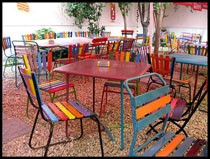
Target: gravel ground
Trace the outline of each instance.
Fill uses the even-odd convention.
[[[133,130],[131,120],[131,113],[129,97],[128,95],[123,96],[125,97],[124,103],[125,105],[125,146],[124,150],[120,150],[120,129],[114,127],[120,124],[120,98],[119,94],[110,94],[108,97],[108,102],[106,106],[106,110],[102,117],[100,117],[100,121],[105,125],[109,127],[112,134],[115,138],[115,142],[111,141],[108,135],[105,131],[102,132],[102,136],[105,156],[128,156],[129,149],[131,142]],[[83,123],[85,128],[83,138],[67,143],[49,147],[48,156],[101,156],[98,136],[96,124],[92,121],[86,118]],[[36,111],[31,105],[29,109],[30,115],[28,119],[25,114],[27,95],[23,86],[16,88],[14,83],[14,79],[8,79],[2,78],[3,92],[3,112],[12,117],[16,117],[22,120],[32,126],[35,116]],[[27,156],[43,156],[44,152],[44,149],[38,149],[34,150],[29,147],[28,143],[30,132],[2,145],[2,156],[12,156],[16,157]],[[186,131],[191,137],[207,139],[208,130],[207,127],[207,113],[197,111],[192,118],[186,127]],[[92,100],[92,78],[85,79],[78,76],[72,76],[71,79],[75,83],[77,92],[78,100],[89,107],[91,110]],[[34,140],[34,145],[37,146],[44,145],[48,136],[49,126],[41,120],[39,120]],[[60,124],[56,124],[52,138],[52,142],[60,141],[65,139],[65,122]],[[106,80],[104,79],[96,79],[96,103],[95,105],[96,113],[98,113],[100,108],[100,103],[103,85]],[[79,127],[76,120],[69,123],[69,130],[73,138],[80,132]],[[207,96],[201,105],[201,109],[207,110]],[[47,93],[42,93],[43,99],[45,101],[49,101],[49,97]],[[154,135],[152,133],[146,136],[141,135],[141,138],[148,138]],[[141,92],[145,91],[145,84],[141,83]],[[176,128],[170,125],[168,130],[173,132]],[[193,75],[189,75],[188,79],[194,81],[194,78],[190,78]],[[198,81],[203,81],[203,77],[201,76]],[[73,99],[73,95],[69,98]],[[43,81],[46,78],[42,77]]]

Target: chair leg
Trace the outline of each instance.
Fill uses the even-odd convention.
[[[49,147],[50,143],[53,133],[54,124],[52,123],[50,123],[50,132],[47,143],[44,155],[45,158],[47,155],[47,154]]]
[[[34,132],[37,122],[40,111],[41,110],[38,110],[36,116],[33,127],[32,128],[31,134],[29,140],[29,146],[30,148],[35,149],[35,147],[33,147],[31,141],[32,143],[32,140]]]
[[[5,72],[7,65],[8,58],[7,57],[4,65],[3,76],[4,78],[5,76]]]
[[[104,86],[103,89],[101,100],[101,104],[100,108],[99,117],[102,115],[103,109],[102,111],[103,107],[103,100],[105,88],[107,86]]]
[[[73,91],[75,99],[76,100],[77,100],[76,91],[75,87],[73,87]]]
[[[96,122],[97,122],[98,128],[99,138],[101,150],[102,157],[104,157],[103,145],[102,138],[101,134],[100,123],[97,117],[95,116],[90,117]]]
[[[28,107],[29,109],[29,96],[27,99],[26,111],[26,115],[29,119]]]

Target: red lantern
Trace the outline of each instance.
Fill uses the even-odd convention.
[[[115,7],[115,3],[110,3],[110,10],[111,20],[115,20],[116,16],[116,14],[115,11],[116,13]]]

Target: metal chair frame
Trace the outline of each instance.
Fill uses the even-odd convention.
[[[51,146],[72,141],[69,137],[68,130],[68,121],[70,120],[74,120],[79,119],[80,121],[81,133],[78,138],[73,139],[73,140],[81,138],[83,134],[83,126],[82,119],[87,118],[89,118],[96,122],[98,127],[99,139],[102,157],[104,156],[103,145],[100,128],[100,123],[97,117],[97,115],[90,110],[85,106],[78,101],[74,101],[70,100],[68,102],[62,101],[64,102],[48,103],[44,103],[41,96],[35,72],[31,72],[31,75],[29,70],[18,67],[22,79],[31,103],[33,107],[37,109],[37,111],[32,130],[30,136],[29,141],[29,145],[31,149],[45,148],[44,157],[46,157],[48,152],[49,146]],[[41,113],[41,118],[45,121],[50,125],[50,131],[49,136],[47,140],[47,144],[45,146],[35,147],[32,144],[34,133],[37,123],[38,118]],[[66,136],[68,140],[66,140],[55,143],[50,144],[54,129],[55,123],[62,122],[66,122]],[[55,104],[58,103],[60,104]]]

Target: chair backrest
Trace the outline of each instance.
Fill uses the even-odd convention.
[[[78,56],[84,56],[84,55],[88,50],[88,44],[86,43],[82,44],[78,43],[77,44],[69,45],[68,50],[68,58],[69,60],[74,59],[78,59]]]
[[[107,42],[108,38],[106,37],[102,37],[104,38],[93,38],[92,43],[91,42],[89,49],[90,47],[90,51],[91,53],[95,52],[93,53],[101,55],[103,54],[107,52],[105,52],[107,47]]]
[[[127,37],[128,36],[133,37],[134,30],[121,30],[121,33],[123,37]]]
[[[130,51],[131,51],[133,46],[134,40],[136,39],[132,38],[123,38],[122,40],[122,44],[123,42],[121,49],[120,47],[120,51],[125,51],[123,52]]]
[[[67,38],[72,37],[72,32],[58,32],[60,33],[56,33],[56,38]]]
[[[27,93],[31,103],[34,107],[40,110],[42,118],[46,120],[48,119],[46,118],[52,118],[50,119],[54,120],[58,121],[59,120],[52,115],[54,114],[50,114],[53,116],[45,116],[45,112],[48,112],[50,111],[48,107],[47,108],[43,101],[41,95],[40,90],[38,84],[38,82],[36,78],[36,73],[32,72],[28,69],[24,68],[21,68],[19,65],[18,67],[19,71],[25,87]],[[46,113],[48,114],[50,113]]]
[[[25,41],[16,40],[12,41],[16,55],[24,57],[23,58],[24,64],[26,68],[37,73],[39,78],[40,73],[43,71],[47,73],[51,72],[52,68],[52,51],[46,52],[48,51],[43,51],[41,52],[40,53],[38,44],[34,41]]]
[[[179,40],[174,38],[175,39],[170,39],[170,43],[171,53],[173,52],[173,53],[181,51],[180,50],[180,44]]]
[[[22,35],[22,39],[23,41],[34,40],[38,40],[38,34],[32,33],[28,34],[26,34]]]
[[[147,54],[151,53],[149,51],[149,46],[141,46],[137,48],[137,53],[135,62],[136,61],[137,62],[141,62],[148,63]]]
[[[8,35],[7,37],[3,37],[2,40],[2,48],[5,56],[7,57],[13,54],[12,52],[12,48],[11,39]],[[8,54],[6,51],[8,48],[10,50]]]
[[[187,48],[188,54],[196,55],[207,56],[208,56],[208,47],[202,46],[192,45],[188,45]]]
[[[137,34],[135,39],[136,43],[136,46],[149,46],[149,36],[148,36],[145,34]]]
[[[56,39],[56,33],[54,32],[48,32],[50,33],[45,33],[41,35],[42,37],[42,39]]]
[[[112,54],[114,53],[112,52],[111,51],[110,60],[112,60],[113,59],[118,61],[122,61],[129,62],[130,60],[130,52],[129,51],[125,52],[121,52],[123,51],[119,52],[115,52],[113,56]]]
[[[137,134],[138,132],[143,130],[151,124],[160,119],[164,116],[166,116],[165,120],[160,130],[157,134],[153,136],[151,140],[157,137],[159,137],[165,133],[165,128],[167,120],[168,120],[169,114],[171,107],[171,98],[169,92],[169,87],[160,75],[156,73],[150,73],[144,75],[130,78],[125,80],[124,85],[130,97],[130,102],[132,114],[132,119],[134,134]],[[155,76],[160,79],[160,80],[163,84],[163,86],[149,91],[149,92],[135,96],[133,94],[129,85],[130,82],[139,80],[143,78],[154,76]],[[133,156],[134,154],[133,150],[135,142],[136,142],[136,138],[133,138],[133,140],[132,144],[130,148],[130,156]],[[145,144],[142,145],[146,146]]]
[[[91,36],[88,36],[88,32],[86,31],[78,31],[76,32],[75,33],[75,37],[89,37]]]
[[[107,47],[107,54],[109,54],[109,52],[110,52],[113,51],[111,52],[115,51],[119,51],[121,43],[121,39],[117,39],[119,40],[108,40]]]
[[[111,36],[111,32],[102,32],[101,35],[101,37],[110,37]]]
[[[163,77],[170,76],[170,86],[172,83],[173,76],[175,63],[175,58],[171,58],[171,57],[167,55],[157,54],[147,54],[149,64],[151,64],[152,73],[153,72],[155,72],[161,74]]]

